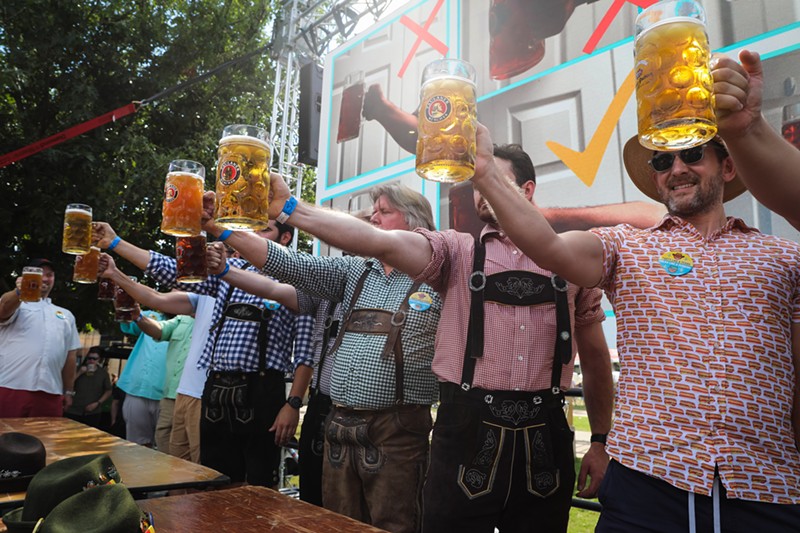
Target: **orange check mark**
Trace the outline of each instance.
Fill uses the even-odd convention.
[[[598,127],[588,144],[584,152],[575,151],[553,141],[547,141],[546,144],[555,154],[582,182],[591,187],[596,177],[601,162],[617,124],[626,105],[634,90],[634,73],[632,70],[622,84],[603,117]]]

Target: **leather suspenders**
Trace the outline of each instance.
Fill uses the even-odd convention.
[[[555,275],[549,277],[526,271],[507,271],[487,276],[484,271],[486,251],[485,246],[480,240],[476,240],[474,250],[473,271],[468,280],[471,296],[469,320],[461,382],[461,388],[466,391],[471,388],[477,359],[483,356],[484,346],[484,301],[491,301],[514,306],[529,306],[552,302],[555,302],[556,322],[556,337],[551,385],[553,392],[560,391],[560,383],[563,365],[568,364],[572,355],[572,342],[567,292],[569,287],[566,281]]]

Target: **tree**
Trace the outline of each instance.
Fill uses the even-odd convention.
[[[85,0],[77,3],[54,0],[4,0],[0,6],[0,81],[4,90],[0,99],[0,153],[5,154],[124,105],[159,93],[269,43],[269,26],[279,1],[235,0]],[[111,332],[111,309],[96,303],[96,285],[69,284],[73,259],[59,251],[65,204],[77,202],[93,206],[95,220],[107,220],[125,238],[141,246],[173,254],[173,239],[159,232],[164,179],[169,160],[184,158],[200,161],[207,169],[206,187],[212,189],[218,137],[226,124],[241,123],[269,126],[270,118],[274,63],[266,52],[197,84],[141,107],[138,112],[1,169],[2,194],[0,253],[4,267],[0,290],[12,288],[16,274],[30,257],[47,257],[56,263],[57,284],[52,298],[74,312],[80,328],[88,324]],[[124,263],[120,265],[132,274],[140,274]]]

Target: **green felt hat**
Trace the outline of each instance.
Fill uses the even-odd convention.
[[[95,487],[72,496],[57,505],[35,529],[35,533],[139,533],[156,531],[151,526],[152,519],[140,510],[127,488],[120,484]]]
[[[23,506],[6,513],[2,519],[9,533],[31,533],[40,519],[45,517],[60,503],[66,499],[89,488],[121,481],[115,465],[107,454],[94,454],[64,459],[53,463],[40,470],[33,478],[28,486]]]

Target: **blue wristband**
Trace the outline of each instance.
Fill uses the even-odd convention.
[[[280,214],[276,218],[277,222],[281,223],[285,223],[294,211],[298,203],[296,196],[291,196],[286,201]]]
[[[121,239],[119,236],[116,236],[111,242],[107,249],[107,251],[111,251],[120,243]]]
[[[232,230],[228,229],[224,230],[217,239],[218,241],[223,242],[230,237],[230,236],[233,232]]]
[[[230,269],[230,264],[226,263],[226,265],[224,269],[221,273],[217,274],[215,274],[215,277],[220,278],[224,277],[229,271]]]

